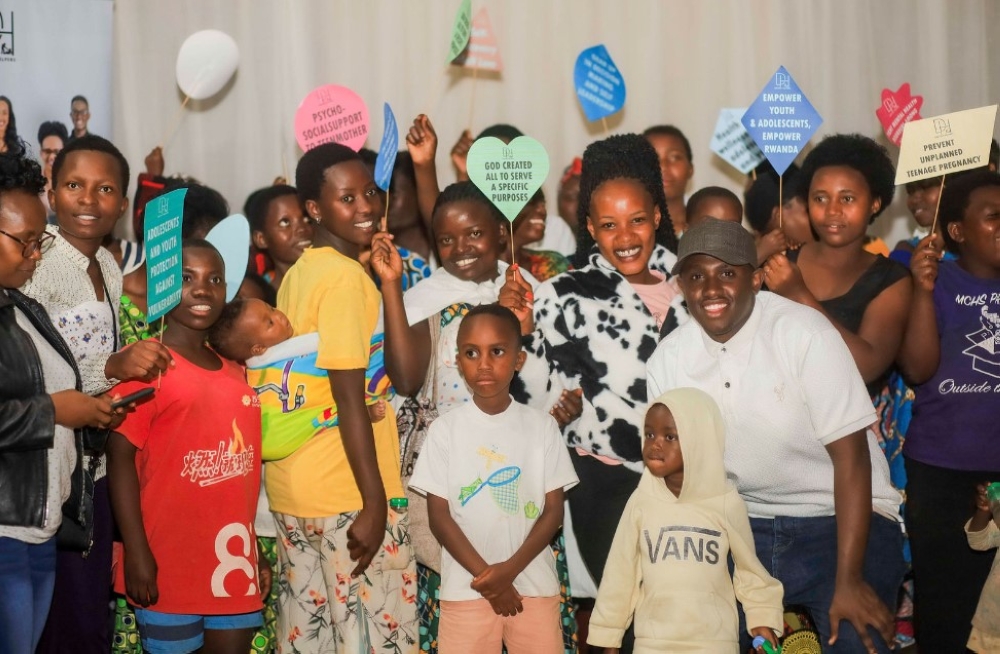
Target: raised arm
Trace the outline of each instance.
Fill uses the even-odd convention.
[[[911,259],[911,271],[913,279],[913,297],[908,316],[907,328],[897,360],[905,378],[913,385],[924,383],[934,375],[940,362],[940,341],[933,295],[937,276],[943,241],[941,235],[935,234],[920,241],[916,247]]]
[[[406,314],[401,283],[402,271],[402,261],[392,241],[392,236],[386,233],[379,233],[373,236],[371,266],[381,281],[385,335],[386,370],[397,392],[402,395],[412,397],[418,393],[425,380],[432,348],[429,327],[426,320],[410,327]]]
[[[906,318],[912,292],[912,281],[908,278],[901,279],[880,293],[867,307],[858,333],[852,332],[831,316],[805,285],[797,265],[789,261],[784,254],[778,253],[771,256],[764,264],[765,278],[769,289],[787,298],[813,308],[824,314],[841,334],[865,382],[870,383],[882,377],[894,361],[899,351],[906,326]]]
[[[437,176],[435,159],[438,141],[436,133],[428,117],[424,114],[420,114],[414,121],[406,137],[407,148],[414,163],[419,211],[423,220],[428,233],[432,233],[432,219],[433,209],[440,191]]]

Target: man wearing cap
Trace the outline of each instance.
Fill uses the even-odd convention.
[[[647,365],[649,398],[678,387],[699,387],[717,401],[727,426],[725,462],[728,474],[748,506],[758,558],[785,587],[785,603],[807,606],[828,652],[888,652],[894,631],[893,614],[904,569],[898,507],[901,499],[890,483],[887,465],[868,426],[876,420],[871,400],[846,344],[831,323],[815,310],[760,289],[761,279],[753,237],[739,224],[711,219],[690,229],[681,241],[673,271],[693,319],[662,340]]]

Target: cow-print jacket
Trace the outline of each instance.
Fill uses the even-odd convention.
[[[633,470],[642,471],[642,431],[647,401],[646,382],[646,364],[661,339],[688,319],[681,294],[677,293],[659,330],[651,313],[629,283],[595,248],[587,267],[558,275],[535,289],[535,331],[523,339],[528,358],[511,388],[515,399],[547,411],[555,404],[564,389],[583,389],[583,410],[581,416],[563,429],[568,445],[621,461]],[[657,244],[650,261],[650,269],[668,276],[677,256]]]

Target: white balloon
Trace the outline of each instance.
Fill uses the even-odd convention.
[[[236,71],[239,61],[239,50],[235,41],[227,34],[218,30],[210,29],[194,33],[185,40],[178,53],[176,64],[176,74],[177,84],[186,95],[195,100],[204,100],[218,93]]]
[[[227,285],[226,302],[231,301],[236,295],[246,274],[249,260],[249,250],[251,243],[251,235],[248,220],[241,214],[232,214],[213,227],[205,237],[220,253],[225,265],[225,280]]]

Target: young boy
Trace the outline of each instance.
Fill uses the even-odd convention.
[[[691,388],[677,388],[662,395],[651,404],[645,419],[643,454],[645,469],[638,487],[629,500],[614,539],[590,623],[588,642],[616,653],[634,612],[636,653],[674,651],[738,652],[737,597],[743,607],[752,636],[763,636],[776,648],[775,631],[782,629],[782,585],[769,575],[757,559],[746,507],[735,488],[727,483],[723,462],[725,427],[718,406],[705,392]],[[731,576],[726,561],[731,553],[736,571]]]
[[[510,654],[555,654],[563,651],[559,614],[560,590],[553,556],[548,546],[562,522],[564,491],[579,483],[556,423],[550,415],[514,402],[508,393],[511,381],[524,362],[518,320],[511,311],[498,305],[480,305],[470,310],[461,324],[457,335],[458,365],[474,400],[441,416],[432,424],[409,486],[427,496],[430,528],[443,547],[440,620],[438,643],[440,654],[499,653],[504,643]]]
[[[710,186],[697,190],[688,200],[686,209],[687,213],[688,228],[692,227],[707,218],[712,218],[742,224],[743,214],[743,206],[738,197],[726,188],[715,186]]]
[[[311,437],[339,423],[325,371],[316,367],[319,339],[317,332],[293,338],[293,329],[285,314],[259,299],[245,299],[237,297],[225,306],[219,319],[209,333],[209,343],[221,356],[246,364],[248,380],[261,400],[263,428],[262,456],[265,461],[284,458]],[[380,333],[373,342],[366,375],[366,403],[372,423],[385,419],[387,401],[395,394],[385,371],[382,349],[383,340]]]

